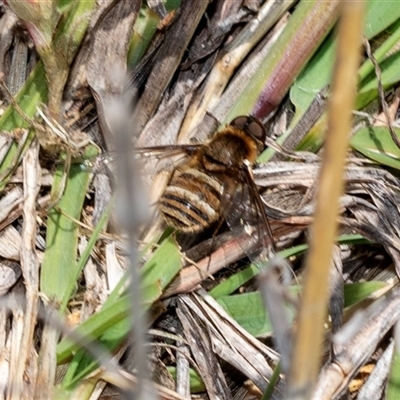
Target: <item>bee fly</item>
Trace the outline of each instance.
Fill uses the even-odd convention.
[[[175,170],[169,183],[159,201],[159,209],[167,224],[182,232],[191,233],[199,232],[209,227],[223,217],[232,229],[233,225],[251,223],[243,220],[252,214],[253,223],[258,224],[258,234],[265,240],[266,233],[270,238],[270,246],[274,248],[272,234],[261,198],[253,180],[251,168],[264,147],[266,136],[266,130],[259,120],[251,116],[240,116],[235,119],[205,144],[196,146],[179,146],[191,158],[184,164]],[[252,212],[244,209],[251,206]],[[267,231],[261,234],[260,229]]]
[[[158,202],[158,208],[167,225],[185,233],[199,233],[223,218],[237,237],[237,232],[245,233],[255,243],[254,235],[258,236],[258,245],[275,251],[272,233],[265,211],[265,207],[252,176],[252,167],[263,148],[266,137],[266,129],[257,118],[250,116],[239,116],[204,144],[196,144],[147,147],[136,149],[136,153],[146,155],[157,154],[167,155],[184,154],[188,157],[185,162],[175,169],[169,182]]]

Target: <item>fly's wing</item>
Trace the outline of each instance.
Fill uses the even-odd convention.
[[[158,160],[169,160],[167,162],[169,166],[168,169],[172,169],[177,164],[188,157],[193,157],[202,145],[200,144],[191,144],[187,145],[171,145],[148,147],[138,148],[132,150],[132,156],[138,158]],[[105,168],[112,170],[112,165],[118,155],[114,152],[106,152],[90,159],[82,160],[77,160],[81,165],[83,170],[95,172]],[[152,172],[159,172],[165,165],[156,167]]]
[[[147,164],[140,162],[140,177],[143,182],[153,215],[152,223],[144,229],[142,237],[145,243],[153,239],[155,232],[161,227],[157,218],[157,209],[154,208],[163,192],[169,178],[168,174],[157,175],[160,170],[160,160],[165,160],[167,165],[164,164],[162,171],[172,172],[178,165],[188,161],[188,158],[195,157],[202,145],[200,144],[191,144],[187,145],[172,145],[137,148],[132,151],[132,157],[142,159],[139,161],[151,160],[156,162],[156,165]],[[99,156],[85,161],[81,164],[82,169],[96,173],[101,172],[105,173],[111,181],[111,186],[115,186],[115,161],[118,154],[114,153],[104,153]]]
[[[235,180],[231,179],[227,179],[224,183],[223,188],[222,205],[224,217],[229,227],[238,241],[240,245],[252,262],[261,267],[268,259],[269,261],[276,252],[271,228],[265,212],[264,204],[253,179],[250,167],[246,165],[241,172],[239,179]]]

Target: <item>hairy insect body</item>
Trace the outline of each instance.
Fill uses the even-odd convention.
[[[265,136],[265,131],[260,122],[251,117],[238,117],[224,129],[216,134],[211,140],[199,148],[193,158],[186,164],[175,171],[159,202],[159,209],[167,224],[182,232],[191,233],[199,232],[207,228],[220,219],[224,211],[223,195],[230,182],[240,182],[243,169],[247,162],[251,166],[262,149]]]
[[[174,175],[162,196],[159,203],[161,212],[167,224],[183,232],[197,232],[206,228],[219,219],[221,212],[221,193],[222,187],[219,180],[196,168],[188,167],[174,173]]]

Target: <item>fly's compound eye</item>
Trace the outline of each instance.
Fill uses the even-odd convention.
[[[240,116],[231,121],[230,125],[231,125],[243,130],[247,130],[246,129],[249,119],[249,117],[247,116]]]
[[[252,116],[239,116],[234,119],[231,123],[231,125],[243,130],[257,140],[264,143],[266,138],[266,130],[264,126],[261,121],[256,118]]]

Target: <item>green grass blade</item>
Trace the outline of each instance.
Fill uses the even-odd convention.
[[[90,175],[86,172],[82,171],[79,164],[73,164],[70,169],[64,193],[57,207],[50,210],[48,216],[46,243],[46,249],[41,269],[40,286],[41,291],[52,301],[58,306],[65,306],[72,294],[72,289],[76,282],[76,278],[78,274],[77,255],[78,236],[79,228],[75,222],[68,217],[79,220],[81,215],[82,208],[90,180]],[[64,173],[64,166],[60,165],[57,169],[54,179],[53,188],[58,188]],[[95,153],[97,149],[92,148]],[[62,210],[62,213],[58,209]]]
[[[300,1],[290,18],[288,24],[261,64],[257,71],[251,79],[238,100],[225,118],[224,123],[231,121],[235,116],[254,113],[257,117],[267,117],[266,109],[273,111],[280,102],[289,89],[294,79],[299,75],[305,64],[317,49],[332,27],[336,18],[338,1],[334,0],[329,2],[312,0],[308,1]]]
[[[115,350],[126,337],[130,328],[130,323],[128,319],[130,305],[130,298],[124,291],[121,296],[121,288],[127,279],[126,275],[122,280],[123,283],[114,289],[104,305],[101,311],[91,317],[78,328],[79,333],[86,337],[97,339],[110,351]],[[179,271],[182,265],[182,257],[172,235],[161,244],[154,254],[144,266],[141,272],[144,298],[144,304],[142,305],[146,310],[162,295],[162,291]],[[96,363],[88,356],[83,351],[79,351],[71,365],[71,370],[69,370],[63,383],[66,387],[71,385],[91,371],[96,367]],[[58,345],[57,354],[58,362],[64,362],[79,348],[79,344],[73,343],[68,340],[64,340]]]
[[[252,264],[250,266],[241,271],[234,274],[213,288],[209,293],[213,297],[216,299],[223,296],[227,296],[231,294],[257,275],[261,271],[258,267]],[[307,251],[308,247],[306,244],[301,244],[284,250],[278,253],[282,258],[286,259],[290,257],[300,255]],[[348,235],[343,235],[338,238],[338,243],[343,244],[365,244],[370,243],[360,235],[356,234],[350,234]]]
[[[28,118],[32,118],[36,113],[36,109],[38,105],[47,101],[48,90],[43,65],[40,61],[31,73],[23,86],[14,98]],[[0,191],[3,190],[14,170],[17,167],[25,152],[34,138],[34,133],[31,131],[24,145],[20,146],[15,142],[11,145],[9,150],[0,167]],[[28,127],[28,123],[24,120],[12,106],[9,106],[0,118],[0,131],[12,132],[15,128]]]
[[[400,357],[398,341],[398,334],[397,334],[395,346],[393,353],[390,373],[388,381],[386,396],[386,400],[396,400],[400,398]],[[398,326],[398,322],[395,330],[399,330]]]

